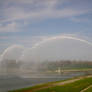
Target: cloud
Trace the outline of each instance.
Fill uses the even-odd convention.
[[[4,1],[0,1],[0,32],[14,32],[22,30],[23,29],[19,29],[19,27],[22,28],[27,25],[34,22],[35,21],[43,20],[43,21],[47,19],[69,19],[73,21],[78,22],[83,21],[84,23],[84,19],[78,19],[77,17],[81,15],[85,15],[91,13],[92,11],[91,7],[91,3],[90,0],[86,1],[88,0],[76,0],[76,3],[75,0],[25,0],[27,1],[23,0],[2,0]]]
[[[17,28],[17,24],[15,22],[11,22],[13,23],[4,24],[0,26],[0,32],[14,32],[18,31]]]
[[[6,8],[3,9],[2,17],[3,16],[5,17],[0,21],[4,22],[9,21],[24,20],[35,20],[40,19],[55,18],[63,18],[77,16],[84,14],[85,14],[89,13],[91,9],[89,8],[84,8],[86,9],[82,8],[78,9],[78,7],[82,6],[81,5],[76,7],[73,6],[72,8],[69,4],[68,5],[66,4],[70,2],[71,4],[72,0],[25,0],[27,1],[23,0],[7,0],[7,4],[5,1],[5,0],[4,1],[4,3],[2,4],[6,5]],[[64,4],[67,5],[67,6],[68,7],[64,6],[63,5]],[[62,6],[62,8],[59,8],[60,5],[60,7]]]
[[[10,37],[4,36],[0,36],[0,41],[1,39],[4,40],[5,38],[5,40],[9,38]]]
[[[5,50],[1,48],[4,47],[5,48],[11,46],[13,44],[20,44],[26,47],[30,47],[30,48],[35,44],[38,42],[39,42],[49,37],[47,36],[19,36],[13,35],[9,36],[11,35],[7,35],[5,36],[6,35],[1,35],[0,38],[0,47],[1,45],[0,50],[1,51]]]
[[[90,19],[88,18],[84,18],[72,17],[71,20],[75,22],[90,22]]]

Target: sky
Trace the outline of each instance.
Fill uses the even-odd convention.
[[[12,45],[17,44],[22,45],[26,47],[31,47],[38,42],[46,38],[55,36],[60,35],[74,35],[89,41],[92,42],[92,0],[0,0],[0,53],[1,53],[8,47]]]

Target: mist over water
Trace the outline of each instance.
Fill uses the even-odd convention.
[[[86,43],[79,41],[80,40],[69,39],[65,38],[67,39],[57,39],[45,42],[46,43],[43,43],[35,48],[27,50],[28,51],[24,52],[23,56],[21,58],[22,62],[23,60],[26,61],[30,61],[30,60],[39,62],[40,61],[47,61],[45,60],[49,61],[64,60],[92,60],[91,53],[92,55],[92,46]]]
[[[52,37],[42,41],[43,42],[38,43],[31,48],[26,49],[22,46],[18,45],[14,45],[7,48],[2,54],[0,58],[0,67],[1,73],[7,72],[11,72],[14,73],[12,72],[19,74],[21,74],[17,72],[35,72],[37,73],[39,69],[39,66],[41,70],[41,66],[42,67],[46,67],[45,64],[47,62],[64,61],[70,60],[71,61],[75,60],[78,61],[92,61],[92,43],[89,42],[85,40],[74,37],[66,36],[59,36],[55,37]],[[43,64],[44,62],[44,66]],[[43,69],[45,68],[42,68]]]

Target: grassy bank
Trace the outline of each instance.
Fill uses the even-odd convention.
[[[75,82],[63,85],[59,85],[54,87],[47,88],[35,91],[36,92],[79,92],[89,86],[92,85],[92,76],[91,78],[87,78],[81,79]],[[91,92],[91,91],[90,90],[90,92]]]
[[[9,91],[10,92],[80,92],[84,89],[91,85],[92,85],[92,77],[90,76],[91,77],[85,76],[87,77],[81,77],[75,78],[68,80],[64,81],[52,82],[44,84],[39,85],[32,87],[20,89],[21,90]],[[88,91],[84,91],[87,92],[92,92],[92,88],[89,88]]]

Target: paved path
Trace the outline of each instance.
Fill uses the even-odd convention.
[[[86,88],[80,91],[80,92],[84,92],[88,89],[92,87],[92,85],[91,85]]]

